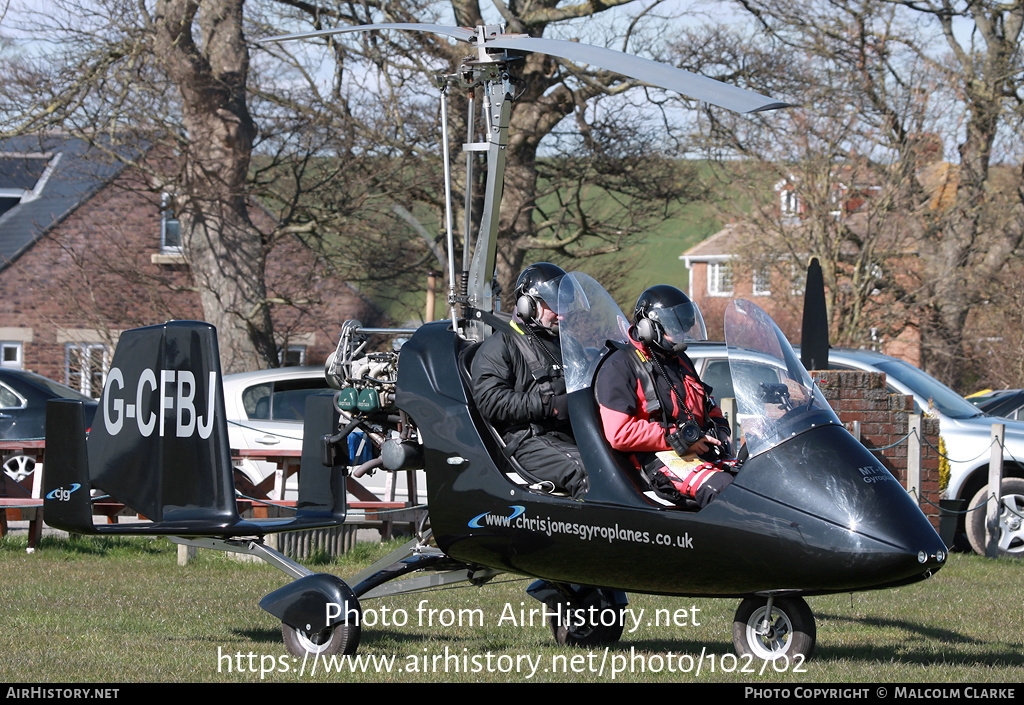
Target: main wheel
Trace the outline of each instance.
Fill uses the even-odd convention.
[[[1002,481],[999,503],[998,518],[998,526],[996,530],[996,540],[1000,556],[1024,558],[1024,480],[1020,478],[1007,478]],[[965,522],[968,539],[973,550],[980,555],[986,555],[986,539],[987,501],[993,501],[986,484],[974,497],[970,503]]]
[[[342,654],[350,655],[356,652],[360,638],[360,625],[339,624],[314,633],[294,628],[282,623],[282,632],[285,646],[290,654],[299,657]]]
[[[549,615],[549,625],[555,640],[559,645],[563,645],[588,647],[615,643],[620,639],[623,631],[623,615],[624,605],[611,604],[599,590],[594,590],[584,599],[582,608],[565,607],[556,614]]]
[[[784,658],[793,664],[794,660],[808,660],[812,654],[816,641],[816,629],[813,615],[807,603],[801,597],[778,597],[773,600],[771,614],[767,614],[767,598],[747,598],[742,601],[734,617],[733,632],[734,648],[739,656],[751,655],[766,662]]]

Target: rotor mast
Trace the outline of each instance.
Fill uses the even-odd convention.
[[[505,33],[502,25],[487,25],[476,28],[476,56],[463,61],[456,73],[436,77],[441,91],[443,161],[446,181],[446,222],[449,247],[449,306],[453,322],[457,319],[456,306],[461,303],[464,307],[492,312],[497,303],[494,293],[494,279],[501,198],[503,191],[511,106],[514,96],[513,81],[508,67],[513,59],[505,50],[488,48],[487,41]],[[466,152],[465,245],[462,279],[463,293],[456,292],[454,269],[454,237],[452,231],[450,184],[452,180],[447,137],[447,91],[452,85],[468,91],[470,110],[467,122],[467,137],[462,149]],[[487,154],[487,174],[483,195],[483,209],[475,243],[470,247],[472,221],[473,155],[478,152]],[[477,88],[483,96],[480,105],[485,132],[477,142],[474,133],[475,117],[473,113]],[[466,333],[470,337],[482,337],[482,331],[476,328],[479,324],[469,320]]]

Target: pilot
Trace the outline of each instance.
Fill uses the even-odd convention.
[[[492,335],[483,342],[473,360],[471,369],[474,399],[481,412],[502,436],[506,444],[505,452],[515,458],[528,476],[545,490],[579,497],[587,490],[585,470],[571,431],[559,338],[558,285],[565,272],[553,263],[534,263],[524,269],[518,278],[514,292],[516,304],[509,329]]]
[[[691,361],[685,353],[688,341],[706,340],[705,327],[698,307],[679,289],[664,284],[648,288],[637,300],[628,334],[630,343],[615,347],[599,368],[594,385],[605,437],[613,449],[627,453],[660,495],[681,504],[694,499],[702,508],[712,501],[733,479],[726,461],[730,456],[730,426],[711,395],[711,388],[701,382]]]

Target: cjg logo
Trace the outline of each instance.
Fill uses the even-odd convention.
[[[54,489],[46,495],[46,499],[61,501],[69,501],[72,494],[82,486],[78,483],[72,483],[70,489],[62,487]]]

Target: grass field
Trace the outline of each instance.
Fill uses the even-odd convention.
[[[843,683],[1019,683],[1024,681],[1024,607],[1020,598],[1023,563],[954,554],[945,568],[928,581],[894,590],[808,598],[817,619],[818,647],[814,658],[798,671],[777,672],[737,660],[731,648],[731,622],[738,600],[630,596],[634,615],[645,610],[637,628],[608,650],[556,648],[545,624],[531,618],[539,604],[523,594],[527,582],[515,579],[485,587],[454,589],[366,601],[359,662],[312,665],[289,657],[282,644],[279,622],[258,607],[260,598],[288,582],[283,573],[261,563],[241,563],[221,553],[200,550],[198,559],[183,567],[176,565],[176,546],[164,539],[48,538],[33,554],[26,553],[24,536],[0,538],[1,595],[5,616],[0,652],[0,680],[10,683],[301,682],[546,682]],[[350,577],[390,547],[363,542],[345,556],[312,569]]]

